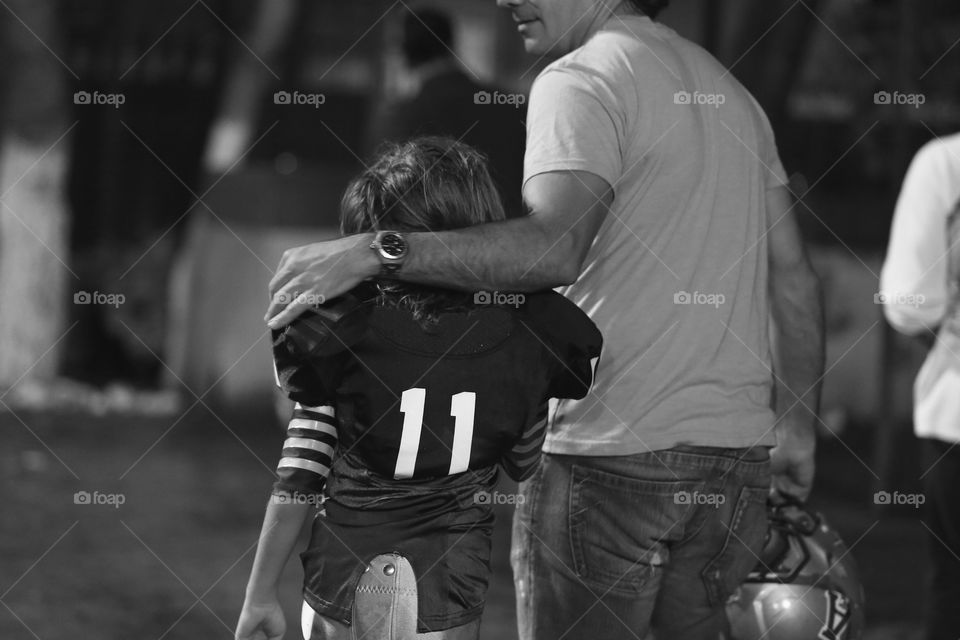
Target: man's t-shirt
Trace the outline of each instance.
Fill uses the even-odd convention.
[[[493,519],[491,500],[499,463],[515,481],[526,478],[536,467],[545,430],[547,400],[552,397],[582,397],[588,393],[602,341],[598,329],[577,307],[555,292],[528,294],[519,306],[481,305],[440,314],[436,323],[423,327],[407,309],[382,306],[370,299],[343,318],[322,354],[305,358],[290,351],[289,334],[275,334],[274,353],[279,385],[297,404],[280,461],[275,490],[283,495],[320,492],[326,479],[325,513],[316,518],[309,548],[302,556],[305,570],[304,597],[317,612],[349,624],[355,588],[368,563],[377,555],[396,551],[410,561],[418,581],[418,627],[420,631],[439,630],[464,624],[481,615],[489,572],[490,538]]]
[[[524,181],[543,172],[574,170],[595,173],[614,187],[614,201],[588,253],[580,279],[562,292],[590,315],[610,346],[592,394],[579,401],[561,401],[553,415],[544,451],[561,454],[618,455],[670,448],[679,444],[732,447],[774,444],[771,402],[772,378],[768,328],[765,191],[787,184],[769,123],[751,95],[709,53],[647,17],[614,17],[581,47],[548,66],[535,80],[530,99]]]

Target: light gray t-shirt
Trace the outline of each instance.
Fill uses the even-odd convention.
[[[536,79],[530,97],[524,179],[549,171],[576,170],[595,173],[614,187],[615,200],[588,254],[580,279],[562,292],[586,311],[604,333],[605,349],[598,366],[594,392],[582,401],[563,401],[556,406],[544,450],[562,454],[619,455],[669,448],[679,444],[732,447],[775,444],[771,403],[772,380],[768,322],[765,191],[787,184],[768,120],[752,96],[706,51],[646,17],[614,17],[581,47],[548,66]]]

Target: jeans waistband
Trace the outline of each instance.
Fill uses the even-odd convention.
[[[728,471],[736,468],[736,475],[743,477],[757,477],[769,474],[770,447],[760,446],[745,448],[728,448],[680,445],[674,448],[619,456],[587,456],[552,454],[545,455],[574,464],[604,469],[613,472],[633,476],[633,472],[645,469],[686,469],[707,471],[712,470]]]

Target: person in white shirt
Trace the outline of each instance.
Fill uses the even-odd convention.
[[[914,385],[914,430],[922,441],[925,506],[925,523],[930,534],[932,577],[928,601],[927,640],[956,639],[960,628],[960,535],[960,437],[960,201],[960,134],[929,142],[915,156],[904,181],[896,207],[886,259],[882,271],[880,296],[888,322],[901,333],[936,339]]]

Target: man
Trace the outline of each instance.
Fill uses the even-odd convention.
[[[805,499],[813,479],[814,423],[823,366],[822,310],[818,282],[805,255],[769,123],[751,96],[706,52],[653,20],[664,0],[499,0],[513,15],[528,52],[564,55],[536,78],[530,97],[523,194],[528,217],[439,234],[370,234],[288,250],[270,287],[278,302],[295,293],[335,296],[380,273],[405,280],[471,290],[535,290],[558,286],[599,325],[609,350],[598,366],[594,392],[583,401],[560,403],[553,412],[540,470],[521,487],[524,498],[515,518],[513,558],[522,638],[642,638],[650,627],[671,640],[718,638],[727,627],[723,603],[756,562],[766,529],[766,501],[772,469],[774,489]],[[267,310],[270,326],[285,325],[307,305],[275,303]],[[771,312],[777,326],[776,401],[771,410],[773,382],[768,322]]]
[[[448,15],[436,9],[421,7],[403,12],[399,45],[404,63],[415,79],[417,88],[412,96],[383,102],[373,115],[367,135],[367,155],[385,141],[402,142],[421,135],[449,136],[476,148],[488,156],[490,169],[509,216],[523,216],[521,185],[523,167],[523,123],[526,117],[523,94],[504,94],[515,98],[509,103],[496,104],[492,98],[499,90],[480,84],[464,70],[454,55],[456,44],[453,25]]]
[[[960,431],[960,205],[960,134],[928,143],[916,155],[905,178],[895,211],[888,251],[881,275],[881,297],[886,317],[894,328],[906,334],[937,338],[915,382],[914,431],[921,440],[926,522],[932,573],[928,600],[927,640],[955,639],[960,629],[960,521]]]

